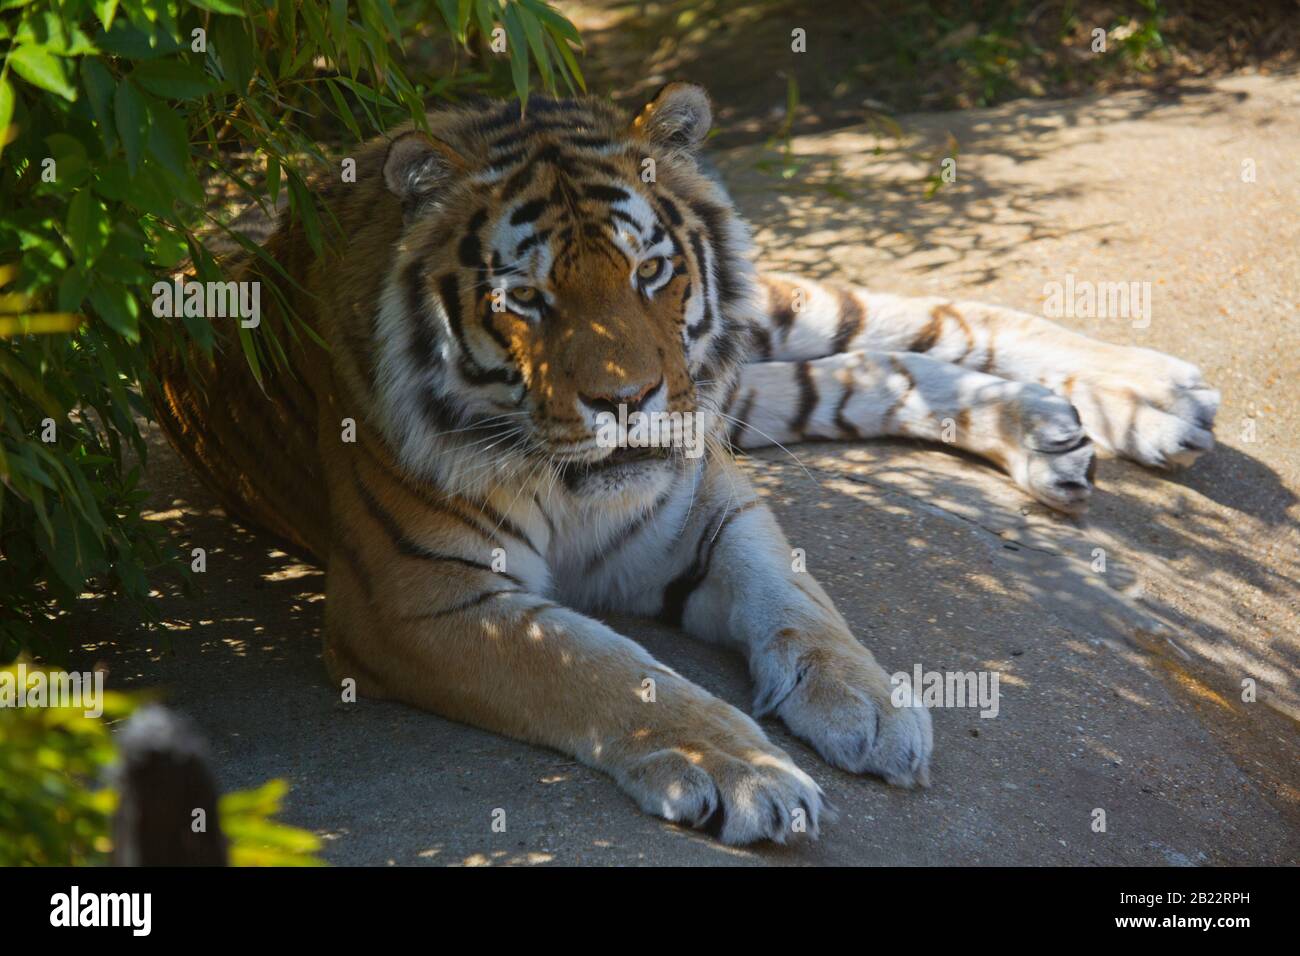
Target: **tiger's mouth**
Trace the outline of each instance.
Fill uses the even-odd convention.
[[[603,458],[595,461],[576,461],[568,462],[563,465],[563,473],[570,477],[580,477],[592,474],[602,473],[621,468],[631,468],[650,463],[669,460],[675,451],[671,448],[660,446],[635,447],[629,446],[620,446]]]

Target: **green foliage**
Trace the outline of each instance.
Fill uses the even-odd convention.
[[[98,786],[105,769],[113,762],[114,750],[105,720],[86,717],[81,709],[55,707],[0,707],[0,866],[33,865],[80,865],[106,862],[111,849],[109,826],[117,798],[110,790]],[[117,718],[130,709],[122,695],[104,694],[104,718]],[[4,668],[0,672],[17,680],[17,668]]]
[[[103,718],[86,717],[84,710],[72,707],[0,707],[0,866],[37,865],[90,865],[107,863],[112,852],[111,823],[118,796],[102,782],[116,755],[108,722],[128,715],[135,705],[125,694],[103,693]],[[319,865],[320,841],[314,834],[274,821],[288,788],[284,780],[272,780],[255,790],[225,794],[220,801],[221,825],[229,843],[230,863],[239,866]],[[0,669],[0,673],[17,680],[17,667]]]
[[[1165,42],[1159,26],[1167,16],[1157,0],[1137,0],[1144,13],[1114,27],[1112,33],[1118,40],[1124,56],[1134,68],[1140,71],[1149,71],[1165,50]]]
[[[183,574],[181,558],[168,550],[159,528],[141,517],[140,468],[148,463],[139,424],[150,412],[140,397],[155,350],[191,343],[212,350],[215,330],[206,318],[157,318],[150,307],[154,280],[190,259],[202,277],[217,278],[217,264],[201,238],[222,226],[213,195],[273,205],[283,193],[318,247],[323,237],[305,180],[311,164],[325,161],[321,140],[366,137],[407,119],[422,123],[427,104],[473,91],[514,92],[526,101],[532,68],[547,86],[581,87],[574,26],[540,0],[435,0],[407,3],[385,0],[0,0],[0,453],[0,662],[25,651],[56,659],[67,647],[58,622],[86,591],[119,594],[140,603],[147,623],[150,582],[167,567]],[[283,354],[283,345],[266,332],[238,339],[255,373]],[[449,66],[436,74],[407,68],[406,44],[431,44]],[[505,35],[505,56],[493,51]]]
[[[1094,72],[1148,71],[1164,45],[1159,25],[1166,17],[1157,0],[1137,0],[1134,16],[1123,15],[1107,23],[1084,22],[1073,4],[1066,3],[1058,12],[1058,27],[1051,38],[1044,36],[1041,45],[1031,27],[1041,17],[1045,23],[1051,21],[1044,5],[1016,2],[1003,5],[995,16],[985,21],[948,24],[951,30],[939,44],[938,61],[953,63],[964,76],[963,86],[976,92],[975,103],[987,106],[1019,95],[1044,95],[1043,82],[1034,75],[1043,72],[1055,82],[1064,82],[1071,71],[1086,72],[1085,64]],[[1051,53],[1050,48],[1075,44],[1080,51],[1091,49],[1091,29],[1106,28],[1109,41],[1117,45],[1119,57],[1087,56],[1072,66],[1070,59]],[[1054,65],[1044,70],[1049,61]]]
[[[230,864],[234,866],[321,866],[321,861],[314,855],[321,847],[321,840],[312,833],[277,822],[272,817],[281,811],[281,803],[289,788],[284,780],[274,779],[253,790],[225,794],[220,799],[219,807],[222,829],[229,842]]]
[[[319,249],[324,228],[309,197],[308,170],[326,159],[324,143],[369,137],[407,119],[423,125],[425,107],[472,91],[527,96],[533,68],[547,87],[582,88],[573,26],[541,0],[53,0],[0,0],[0,536],[0,665],[24,652],[56,662],[69,650],[63,622],[75,601],[89,594],[111,594],[137,602],[146,626],[156,618],[147,596],[161,573],[188,571],[155,522],[145,520],[140,482],[148,452],[140,427],[151,411],[144,399],[153,354],[190,345],[207,354],[219,340],[209,319],[156,317],[151,307],[153,282],[189,261],[204,279],[220,275],[204,237],[221,233],[224,208],[256,202],[269,209],[284,195]],[[52,708],[0,709],[0,863],[77,864],[105,861],[114,794],[97,786],[114,750],[104,721]],[[316,837],[273,822],[286,786],[274,780],[255,791],[223,797],[222,814],[234,864],[283,865],[315,863]],[[263,325],[255,336],[240,328],[237,340],[255,374],[283,355],[284,345]],[[411,71],[404,63],[445,62],[448,69]],[[130,708],[115,697],[113,717]]]

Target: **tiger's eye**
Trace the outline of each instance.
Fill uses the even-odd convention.
[[[663,267],[664,260],[661,258],[647,260],[640,265],[638,269],[638,277],[646,282],[655,279],[660,273]]]
[[[533,302],[537,298],[538,294],[536,289],[532,287],[521,286],[510,289],[510,296],[522,304],[527,304]]]

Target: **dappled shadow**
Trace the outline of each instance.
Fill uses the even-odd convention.
[[[705,836],[644,816],[606,777],[556,753],[452,722],[401,704],[370,700],[348,701],[327,675],[320,650],[325,608],[325,572],[286,552],[274,541],[228,520],[213,498],[153,428],[146,433],[151,447],[146,517],[163,523],[173,552],[187,557],[195,547],[206,550],[206,571],[195,576],[198,594],[188,597],[177,580],[160,582],[154,600],[163,624],[150,631],[123,605],[84,601],[71,625],[78,645],[70,667],[103,667],[109,690],[147,691],[193,719],[209,744],[220,789],[245,789],[282,776],[291,784],[282,819],[320,834],[326,861],[370,865],[539,865],[554,862],[628,865],[642,862],[732,864],[761,862],[752,852],[722,847]],[[505,833],[492,829],[497,810],[505,810]]]
[[[1244,592],[1282,608],[1300,597],[1300,551],[1290,547],[1300,530],[1294,515],[1276,515],[1276,527],[1265,527],[1209,500],[1170,494],[1176,483],[1126,462],[1107,460],[1100,463],[1099,482],[1089,513],[1082,518],[1063,517],[1024,497],[989,469],[941,451],[894,444],[897,452],[866,451],[854,446],[804,446],[794,451],[820,478],[817,500],[828,503],[839,481],[867,485],[874,494],[906,499],[908,507],[956,521],[979,533],[999,560],[1023,569],[1025,580],[1017,580],[1015,589],[1038,598],[1068,620],[1107,623],[1116,637],[1150,630],[1178,644],[1194,643],[1207,654],[1212,647],[1235,647],[1248,673],[1270,675],[1276,702],[1300,714],[1300,645],[1291,634],[1249,648],[1243,641],[1262,626],[1254,614],[1189,616],[1182,602],[1191,594],[1203,593],[1211,604]],[[793,465],[782,464],[777,453],[764,453],[760,460],[791,471],[782,480],[793,488],[804,482]],[[1105,571],[1093,570],[1098,546],[1106,550]],[[1257,470],[1277,483],[1277,476],[1257,461]],[[1230,691],[1241,674],[1224,674]],[[1183,587],[1153,589],[1156,582]]]
[[[1124,483],[1158,480],[1120,463],[1103,464],[1098,516],[1079,521],[1048,514],[984,465],[906,442],[799,447],[813,479],[777,452],[747,460],[755,482],[856,632],[889,670],[992,670],[1001,674],[1001,714],[988,721],[972,710],[936,710],[935,786],[914,794],[832,770],[773,720],[764,729],[824,786],[842,814],[818,845],[735,849],[643,815],[608,779],[568,758],[388,702],[345,703],[319,660],[324,578],[268,542],[229,523],[165,445],[152,449],[154,506],[164,518],[178,550],[208,547],[208,584],[196,602],[167,587],[159,595],[171,648],[140,634],[114,608],[85,615],[86,659],[108,662],[111,688],[163,690],[210,738],[221,784],[229,790],[283,775],[293,786],[284,819],[320,832],[330,861],[367,864],[500,865],[671,863],[1239,863],[1287,860],[1285,825],[1254,789],[1241,789],[1238,769],[1187,734],[1190,706],[1152,675],[1176,655],[1163,633],[1195,655],[1227,643],[1260,678],[1262,699],[1298,670],[1294,646],[1275,641],[1268,661],[1224,624],[1184,618],[1158,594],[1139,605],[1125,592],[1151,573],[1145,559],[1191,557],[1193,574],[1213,567],[1284,601],[1287,568],[1261,569],[1248,556],[1224,563],[1232,548],[1210,503],[1181,504],[1172,523],[1167,502],[1129,497]],[[647,622],[615,617],[611,623],[682,674],[746,710],[751,686],[741,658]],[[1236,728],[1253,761],[1232,752],[1275,804],[1296,766],[1294,753],[1273,753],[1266,772],[1253,765],[1265,747],[1253,715],[1242,717],[1230,674],[1207,675],[1178,658],[1178,667],[1218,702],[1201,718]],[[1096,805],[1124,818],[1129,837],[1121,842],[1087,841],[1086,820]],[[1089,568],[1096,545],[1109,550],[1104,574]],[[505,810],[506,832],[491,829],[497,810]],[[1214,806],[1202,805],[1197,793],[1220,793]]]
[[[1102,58],[1088,55],[1089,23],[1107,21],[1116,13],[1108,4],[1068,4],[1069,12],[1052,3],[1000,4],[976,14],[963,4],[931,4],[899,0],[866,4],[849,0],[827,0],[814,4],[792,0],[671,0],[647,5],[613,0],[576,0],[562,5],[581,27],[588,52],[584,65],[592,89],[608,90],[615,100],[635,110],[666,82],[685,79],[706,85],[715,100],[718,145],[728,147],[767,140],[784,128],[787,97],[794,88],[798,102],[791,129],[797,136],[859,123],[883,112],[954,109],[1014,99],[1018,109],[1031,109],[1044,95],[1060,97],[1140,88],[1167,103],[1195,96],[1209,88],[1203,78],[1249,62],[1268,63],[1274,72],[1292,67],[1300,14],[1275,8],[1256,18],[1201,3],[1192,16],[1184,12],[1165,18],[1161,29],[1174,55],[1137,66],[1118,51]],[[807,52],[792,50],[792,30],[802,30]]]
[[[742,213],[757,227],[756,238],[770,264],[819,278],[862,272],[862,250],[870,250],[873,267],[895,284],[909,277],[914,284],[942,270],[946,280],[966,286],[972,294],[995,279],[1026,243],[1075,235],[1093,235],[1103,247],[1115,222],[1070,223],[1059,217],[1061,206],[1097,193],[1096,175],[1043,182],[1023,171],[1060,151],[1062,130],[1071,130],[1070,145],[1102,142],[1109,125],[1142,118],[1176,103],[1182,123],[1217,115],[1248,94],[1205,86],[1164,95],[1146,92],[1054,102],[1021,102],[996,109],[903,118],[901,128],[869,122],[824,137],[796,141],[788,157],[778,148],[754,146],[729,151],[719,159],[722,174]],[[940,178],[945,158],[956,160],[956,182],[944,183]]]
[[[1194,713],[1291,822],[1300,822],[1300,637],[1287,627],[1287,610],[1300,599],[1300,539],[1294,513],[1268,511],[1267,518],[1248,518],[1205,497],[1176,493],[1177,486],[1126,462],[1103,461],[1091,513],[1081,520],[1062,517],[1022,498],[988,468],[972,468],[963,458],[936,450],[890,446],[807,446],[793,449],[818,480],[815,492],[801,470],[779,452],[762,452],[753,462],[758,484],[774,494],[777,513],[796,547],[822,531],[815,519],[818,510],[863,527],[838,530],[843,543],[814,550],[809,543],[809,570],[821,578],[855,627],[885,609],[873,606],[877,594],[903,595],[926,606],[969,609],[974,601],[994,614],[967,615],[979,623],[977,634],[964,634],[951,617],[926,617],[906,607],[887,611],[889,624],[922,633],[923,661],[933,661],[933,649],[959,655],[944,665],[962,670],[1005,657],[1013,645],[1050,655],[1060,638],[1082,646],[1105,645],[1118,662],[1118,685],[1099,678],[1100,672],[1087,674],[1093,706],[1114,694],[1159,710],[1158,694],[1139,689],[1153,671],[1162,674],[1186,714]],[[866,553],[869,583],[846,577],[841,548]],[[1082,687],[1070,678],[1051,685],[1051,696],[1062,702],[1078,701]],[[917,514],[932,528],[948,528],[961,545],[948,545],[949,531],[924,536],[916,532]],[[1258,684],[1259,704],[1242,702],[1242,679],[1251,678]],[[1281,488],[1278,477],[1257,461],[1253,472]],[[1251,489],[1237,484],[1237,495],[1249,496]],[[1031,614],[1029,631],[1016,624]],[[856,506],[863,516],[855,522],[850,516]],[[899,535],[909,536],[907,546],[899,548]]]
[[[1209,498],[1218,504],[1258,520],[1271,527],[1295,525],[1297,494],[1283,482],[1281,477],[1264,463],[1231,446],[1221,444],[1195,468],[1173,473],[1167,480]]]

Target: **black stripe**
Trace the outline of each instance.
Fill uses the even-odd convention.
[[[505,154],[493,156],[489,158],[488,165],[489,169],[500,169],[503,171],[512,167],[523,159],[526,154],[526,149],[522,147],[511,152]]]
[[[547,526],[549,535],[552,539],[555,536],[556,528],[551,518],[543,506],[538,493],[534,492],[534,499],[537,509],[541,514]]]
[[[583,134],[578,133],[577,127],[593,125],[591,115],[576,111],[570,114],[542,121],[531,119],[519,125],[516,129],[495,138],[489,144],[489,149],[496,150],[516,145],[543,133],[554,133],[567,134],[566,139]]]
[[[630,269],[633,264],[631,258],[612,242],[599,225],[589,223],[584,226],[584,235],[593,241],[587,244],[588,248],[608,259],[616,270],[626,268]]]
[[[358,553],[348,544],[336,536],[332,544],[332,548],[343,559],[343,563],[357,580],[367,601],[373,601],[374,593],[372,581]]]
[[[312,435],[317,427],[315,423],[317,418],[315,412],[309,415],[296,400],[293,389],[277,375],[264,379],[266,396],[270,398],[275,406],[285,410],[288,416],[294,420],[301,435]],[[371,391],[374,392],[374,361],[371,346],[367,341],[366,370]]]
[[[510,223],[515,226],[533,222],[545,211],[549,203],[547,199],[535,199],[525,203],[515,210],[511,216]]]
[[[794,418],[790,422],[791,429],[802,436],[817,403],[817,392],[812,377],[810,363],[805,360],[797,363],[795,368],[799,390],[799,401]]]
[[[688,237],[696,258],[702,286],[704,314],[699,323],[687,330],[691,339],[698,339],[712,327],[713,315],[710,293],[710,276],[705,251],[699,232],[691,231]]]
[[[546,114],[570,113],[590,120],[592,115],[583,102],[570,98],[559,98],[547,96],[540,96],[529,99],[529,109],[533,115]]]
[[[625,174],[614,165],[604,160],[586,155],[579,154],[577,155],[563,155],[560,160],[570,168],[579,168],[583,174],[595,172],[612,179],[621,179]]]
[[[467,514],[447,500],[438,500],[426,487],[404,479],[399,479],[403,488],[418,499],[424,507],[456,521],[494,547],[501,547],[501,542],[478,523],[471,515]]]
[[[495,115],[484,118],[474,124],[476,129],[482,133],[491,132],[519,122],[522,118],[521,105],[517,100],[502,107]]]
[[[512,357],[510,341],[493,320],[492,303],[486,296],[481,302],[476,315],[478,322],[494,341],[508,362]],[[479,373],[489,375],[489,379],[497,378],[511,384],[519,380],[518,374],[510,369],[497,367],[494,374],[488,372],[486,367],[470,354],[466,356],[477,368]],[[546,312],[544,303],[540,303],[538,307],[542,314]],[[506,311],[516,315],[521,314],[507,307]]]
[[[839,291],[839,297],[840,305],[837,331],[831,349],[832,354],[845,352],[849,344],[861,331],[864,323],[864,311],[860,302],[847,291]]]
[[[521,379],[520,374],[514,369],[506,367],[500,367],[485,369],[469,358],[462,358],[457,367],[467,384],[478,386],[497,384],[512,386],[518,384]]]
[[[539,165],[535,159],[525,164],[505,183],[500,196],[500,201],[505,204],[530,185]]]
[[[454,405],[444,396],[429,390],[424,393],[421,409],[422,414],[426,421],[439,433],[453,430],[459,427],[463,422],[463,415],[460,409]]]
[[[845,385],[845,390],[836,408],[834,419],[836,425],[840,430],[854,439],[860,439],[861,435],[856,426],[843,417],[848,403],[854,392],[852,381]]]
[[[611,219],[624,222],[631,226],[636,232],[639,239],[643,228],[641,224],[633,217],[629,214],[619,209],[612,209],[608,211]]]
[[[710,343],[709,351],[702,364],[712,367],[709,374],[702,374],[698,377],[704,380],[716,379],[722,370],[729,370],[734,365],[741,352],[743,333],[743,327],[733,320],[724,320],[723,327]]]
[[[715,279],[718,287],[718,297],[724,308],[740,297],[741,290],[739,281],[729,267],[733,256],[730,238],[728,209],[699,199],[690,203],[691,210],[703,222],[717,262]]]
[[[452,332],[463,354],[470,354],[464,338],[462,305],[459,294],[459,282],[455,273],[448,273],[439,280],[438,291]]]
[[[680,575],[665,587],[661,601],[660,619],[669,625],[678,627],[682,625],[686,603],[704,579],[708,571],[701,566],[701,558],[697,552],[696,560]],[[700,543],[701,548],[704,540],[702,536]]]
[[[436,340],[433,325],[430,320],[424,285],[424,264],[417,259],[407,267],[404,277],[408,314],[411,325],[411,332],[408,353],[413,363],[420,369],[425,369],[437,364]]]
[[[562,166],[571,161],[565,154],[559,144],[550,143],[545,145],[534,153],[530,160],[530,165],[551,165]]]
[[[488,216],[486,209],[481,209],[472,216],[467,225],[467,233],[462,239],[458,247],[459,262],[467,268],[481,268],[483,264],[480,239],[478,233],[487,220]]]
[[[610,203],[630,200],[630,194],[624,189],[603,184],[589,184],[584,187],[583,193],[584,197]]]
[[[747,395],[743,404],[738,414],[731,416],[735,420],[728,437],[729,444],[734,448],[739,447],[739,441],[745,431],[749,430],[748,419],[756,400],[757,394],[756,390],[751,390]]]
[[[500,136],[489,143],[489,150],[496,151],[519,146],[533,135],[533,131],[528,124],[523,124],[514,130]]]
[[[529,593],[524,590],[512,588],[508,589],[500,589],[484,592],[472,599],[446,609],[434,612],[403,616],[398,620],[407,621],[414,621],[435,619],[451,615],[475,608],[498,596]]]
[[[404,272],[402,282],[405,291],[407,311],[415,316],[425,312],[427,308],[423,283],[425,263],[417,259],[409,263]]]
[[[656,194],[656,198],[669,218],[670,223],[674,226],[681,226],[684,221],[679,209],[673,201],[666,196],[662,195]]]
[[[787,340],[795,320],[795,314],[792,303],[787,296],[785,301],[777,302],[782,290],[773,285],[770,289],[769,297],[772,302],[771,309],[771,316],[772,320],[780,331],[782,340]]]
[[[517,246],[514,253],[517,258],[521,257],[535,245],[544,241],[551,233],[552,229],[543,229],[521,240]]]
[[[494,276],[503,275],[507,276],[512,275],[521,274],[522,270],[518,266],[505,264],[502,256],[499,251],[494,250],[492,255],[491,264],[491,271]]]
[[[483,512],[496,528],[504,531],[510,536],[524,545],[535,554],[540,556],[540,552],[525,531],[506,515],[498,511],[486,501],[476,501],[472,503]]]
[[[433,562],[457,564],[475,570],[497,575],[522,587],[522,581],[508,573],[495,571],[487,564],[458,556],[435,552],[409,538],[391,514],[387,512],[365,485],[354,467],[353,472],[354,485],[368,512],[382,528],[399,554],[405,556]]]
[[[741,386],[740,377],[735,378],[728,390],[727,396],[720,406],[723,412],[729,414],[739,393]]]
[[[567,144],[582,148],[609,148],[615,145],[608,137],[597,135],[572,135],[565,138]]]
[[[710,573],[713,555],[725,529],[732,520],[761,503],[757,498],[750,501],[734,509],[724,506],[719,515],[704,524],[697,546],[695,560],[685,571],[665,587],[661,604],[660,618],[674,626],[681,626],[686,604],[693,593]]]
[[[593,556],[586,566],[584,574],[592,574],[597,566],[609,560],[631,541],[658,513],[659,509],[669,500],[674,489],[671,488],[654,501],[646,511],[622,528],[617,536],[609,541],[597,555]]]

